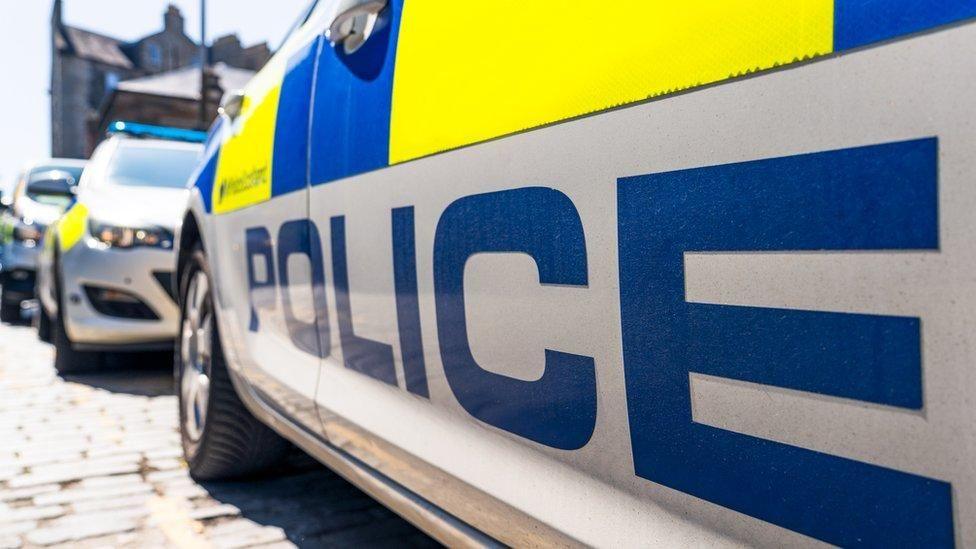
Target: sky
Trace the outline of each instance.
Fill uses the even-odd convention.
[[[0,0],[0,189],[6,189],[23,165],[31,160],[48,156],[50,152],[49,96],[50,60],[50,17],[53,0]],[[194,40],[199,37],[199,0],[64,0],[64,20],[68,24],[127,40],[137,39],[161,30],[163,22],[162,15],[170,2],[180,8],[186,20],[186,31]],[[208,0],[208,33],[210,39],[236,31],[246,45],[266,40],[275,49],[310,0]]]

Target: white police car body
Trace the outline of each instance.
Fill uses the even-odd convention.
[[[178,357],[182,436],[192,475],[220,479],[262,470],[286,451],[278,432],[443,541],[532,545],[974,545],[976,534],[975,280],[976,100],[968,91],[976,80],[976,5],[854,2],[681,4],[668,11],[642,2],[624,3],[606,19],[626,28],[579,34],[599,7],[575,12],[552,4],[319,2],[271,63],[242,94],[231,95],[207,145],[178,240],[182,323]]]

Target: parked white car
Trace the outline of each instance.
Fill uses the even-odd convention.
[[[144,126],[130,124],[115,128],[115,134],[98,146],[78,186],[76,202],[46,235],[38,288],[40,303],[39,331],[42,338],[54,341],[57,368],[61,373],[97,367],[104,352],[171,349],[178,329],[178,311],[172,289],[174,234],[187,203],[187,180],[200,155],[200,143],[158,138]],[[190,138],[199,139],[199,134],[189,133]]]
[[[2,290],[0,297],[0,321],[17,321],[21,316],[22,303],[34,299],[38,258],[42,236],[47,227],[59,217],[72,202],[74,188],[79,180],[86,162],[81,160],[65,159],[50,159],[29,165],[22,173],[15,186],[8,206],[0,217],[0,286]]]

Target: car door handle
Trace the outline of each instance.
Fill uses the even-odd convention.
[[[380,13],[387,5],[387,0],[344,0],[340,5],[339,12],[328,29],[327,37],[332,45],[337,48],[341,45],[345,54],[351,54],[358,50],[366,42],[376,29],[376,25]]]

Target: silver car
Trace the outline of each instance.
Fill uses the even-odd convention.
[[[76,204],[47,232],[38,287],[41,306],[38,325],[41,338],[52,341],[56,348],[56,367],[61,373],[99,365],[105,351],[169,350],[177,332],[178,312],[171,290],[173,262],[173,235],[187,199],[186,181],[200,154],[200,144],[168,140],[135,138],[117,133],[98,147],[78,187]]]
[[[15,187],[9,208],[0,219],[0,256],[2,260],[0,271],[0,320],[7,322],[20,320],[22,303],[34,298],[35,281],[41,237],[47,226],[57,219],[71,203],[73,189],[80,178],[86,162],[81,160],[63,159],[50,159],[31,164],[23,171]]]

